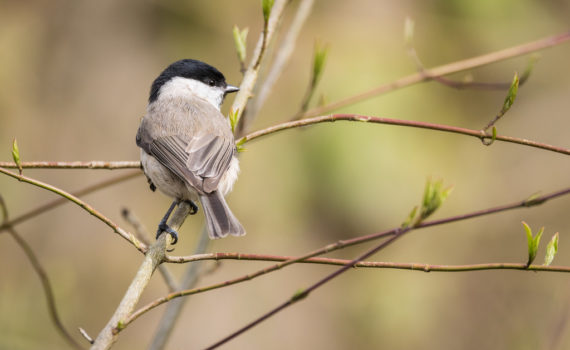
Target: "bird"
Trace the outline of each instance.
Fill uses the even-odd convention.
[[[185,200],[192,208],[191,215],[199,211],[196,202],[200,202],[204,213],[208,233],[211,240],[229,236],[245,236],[245,230],[228,206],[224,196],[231,190],[239,172],[239,164],[235,142],[229,119],[223,116],[220,109],[226,95],[238,91],[238,87],[228,84],[223,74],[213,66],[195,59],[182,59],[171,64],[152,82],[146,113],[142,118],[136,137],[136,144],[140,148],[141,166],[152,191],[158,189],[174,200],[159,224],[156,237],[167,231],[172,237],[172,245],[178,241],[178,233],[167,225],[168,218],[176,206]]]

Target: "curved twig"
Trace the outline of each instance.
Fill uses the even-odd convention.
[[[61,197],[35,208],[0,225],[0,232],[5,229],[8,225],[15,226],[25,221],[57,207],[70,201],[67,198]],[[136,171],[138,172],[132,172],[108,179],[86,187],[71,194],[77,197],[83,196],[104,188],[133,178],[142,174],[143,173]]]
[[[286,122],[253,132],[239,139],[236,144],[241,145],[252,140],[281,131],[306,126],[325,122],[346,121],[368,122],[373,123],[403,126],[435,130],[476,137],[482,141],[492,139],[493,135],[477,130],[439,124],[425,122],[378,117],[353,114],[333,114]],[[570,155],[570,149],[560,147],[525,139],[508,136],[496,135],[495,140],[523,145],[564,154]]]
[[[21,175],[16,174],[0,167],[0,173],[7,175],[20,181],[25,182],[52,192],[57,194],[76,204],[85,210],[90,214],[96,217],[108,226],[113,229],[113,231],[135,246],[141,253],[146,253],[147,249],[147,246],[136,238],[133,234],[124,230],[108,218],[85,202],[73,195],[61,189],[43,182]]]
[[[375,261],[362,261],[355,264],[354,267],[365,268],[400,269],[427,272],[451,272],[472,271],[501,269],[524,270],[554,272],[570,272],[570,266],[556,266],[530,265],[529,267],[524,263],[489,263],[454,265],[441,265],[414,263],[402,263]],[[220,260],[264,261],[267,262],[280,262],[296,258],[292,256],[287,256],[264,254],[234,253],[219,253],[212,253],[198,254],[190,256],[187,261]],[[336,265],[345,265],[351,262],[345,259],[314,257],[297,262],[303,264]]]
[[[306,117],[318,116],[337,109],[363,101],[381,94],[387,93],[404,87],[431,80],[435,77],[439,77],[486,65],[526,54],[562,44],[570,39],[570,31],[547,37],[531,42],[479,56],[459,61],[454,62],[425,70],[424,72],[412,74],[389,83],[384,84],[359,94],[355,95],[349,97],[330,104],[309,110],[303,115]]]

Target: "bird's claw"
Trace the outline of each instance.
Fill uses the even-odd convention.
[[[189,215],[195,215],[198,211],[198,206],[191,200],[187,200],[185,201],[191,208]]]
[[[172,245],[176,244],[178,240],[178,233],[173,229],[165,223],[161,222],[158,227],[156,238],[157,240],[163,232],[165,232],[171,235],[172,239]]]

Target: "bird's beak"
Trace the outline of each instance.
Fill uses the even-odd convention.
[[[239,91],[239,87],[238,87],[231,85],[228,84],[225,89],[225,94],[231,93]]]

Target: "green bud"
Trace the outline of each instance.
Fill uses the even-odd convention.
[[[547,246],[546,254],[544,262],[544,265],[549,266],[552,262],[557,252],[558,248],[559,233],[557,231],[553,236],[549,242]]]
[[[271,15],[271,10],[273,6],[274,2],[274,0],[262,0],[262,7],[263,15],[265,23],[267,23],[269,19],[270,13]]]
[[[234,111],[232,108],[229,113],[229,118],[232,131],[232,133],[235,132],[235,128],[237,125],[238,121],[239,109]]]
[[[544,226],[540,229],[536,236],[533,237],[532,231],[526,222],[522,221],[527,237],[528,253],[528,257],[527,266],[530,266],[536,257],[538,250],[540,239],[544,230]]]
[[[233,31],[234,42],[240,63],[241,63],[245,62],[247,50],[246,49],[247,42],[246,41],[248,33],[248,28],[246,28],[240,31],[240,29],[236,26],[234,26]]]
[[[22,175],[23,169],[21,164],[20,153],[16,138],[14,138],[12,148],[12,156],[14,161],[18,168],[20,175]]]
[[[313,70],[312,85],[315,86],[320,79],[322,74],[327,57],[328,53],[328,45],[322,45],[317,41],[314,48]]]
[[[500,115],[504,115],[512,106],[517,95],[519,83],[519,78],[517,73],[515,73],[513,80],[510,87],[506,98],[505,99],[503,106],[501,110]]]

